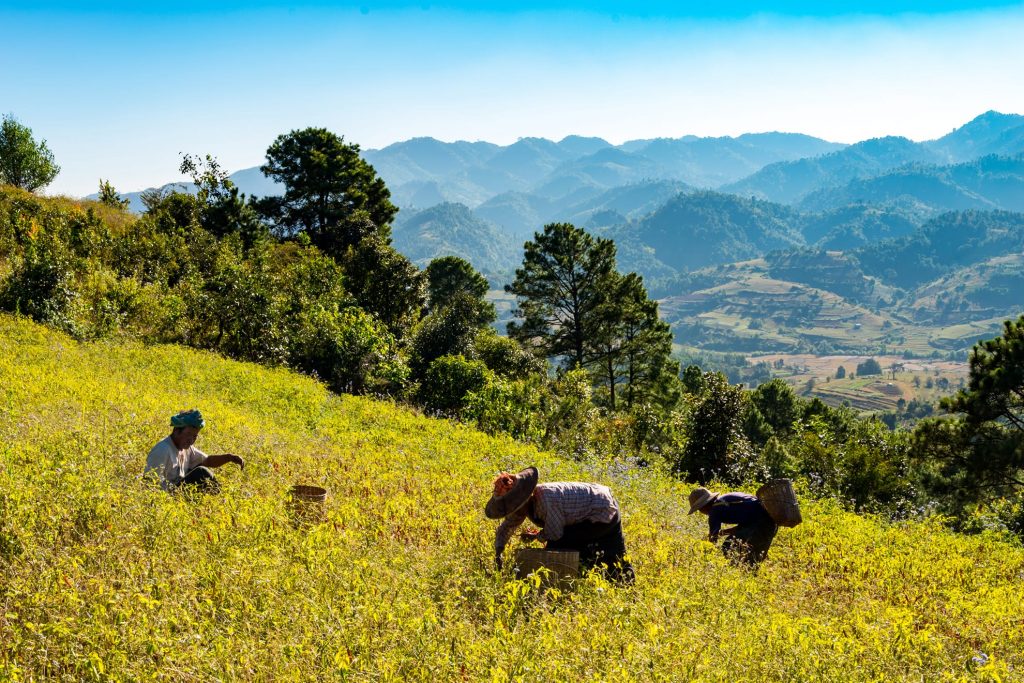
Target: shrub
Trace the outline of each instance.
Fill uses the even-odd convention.
[[[75,331],[72,307],[78,295],[75,286],[75,274],[71,255],[63,244],[50,236],[45,235],[39,239],[30,241],[25,250],[23,257],[17,262],[0,295],[0,305],[4,310],[23,313],[35,320],[69,332]]]
[[[446,355],[432,361],[426,371],[417,392],[417,399],[422,406],[428,410],[450,415],[458,415],[470,400],[470,393],[479,392],[486,386],[490,374],[485,364],[480,361],[467,359],[461,355]]]

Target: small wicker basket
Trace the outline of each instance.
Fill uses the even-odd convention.
[[[547,585],[566,582],[579,576],[579,555],[578,551],[556,550],[548,550],[537,548],[521,548],[516,551],[515,562],[515,572],[518,578],[523,578],[543,568],[549,570],[543,574],[543,582]]]
[[[757,490],[756,495],[772,518],[778,525],[788,527],[795,527],[803,521],[796,495],[791,480],[783,478],[769,481]]]
[[[294,485],[289,489],[287,507],[294,526],[304,526],[319,523],[324,520],[324,504],[327,494],[327,490],[321,487],[305,485]]]

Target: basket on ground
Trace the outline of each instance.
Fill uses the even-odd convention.
[[[294,485],[289,489],[287,506],[293,525],[300,526],[323,522],[324,517],[324,504],[327,494],[326,489],[320,487],[307,485]]]
[[[544,582],[549,585],[560,582],[564,582],[579,576],[579,555],[578,551],[558,550],[549,550],[537,548],[521,548],[516,551],[515,562],[515,570],[517,577],[523,578],[543,568],[550,571],[544,573]]]
[[[788,527],[795,527],[803,521],[796,495],[791,480],[783,478],[769,481],[757,490],[756,495],[772,518],[778,525]]]

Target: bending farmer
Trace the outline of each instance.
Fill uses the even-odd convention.
[[[538,484],[538,469],[530,467],[514,475],[503,471],[494,481],[494,491],[485,508],[485,515],[491,519],[505,518],[497,529],[495,541],[495,560],[500,569],[503,551],[513,533],[528,518],[542,530],[521,533],[522,541],[544,540],[550,550],[574,550],[578,552],[581,570],[599,566],[606,570],[610,579],[625,583],[633,582],[634,573],[630,563],[624,559],[626,552],[618,505],[607,486],[569,481]]]
[[[182,485],[189,485],[208,492],[218,492],[220,488],[218,481],[210,470],[232,462],[244,468],[243,458],[232,454],[208,455],[193,446],[205,422],[199,410],[191,410],[177,413],[169,419],[172,430],[171,434],[156,444],[148,454],[144,476],[154,473],[159,476],[161,486],[164,490],[171,491]]]
[[[723,494],[713,493],[703,487],[699,487],[689,494],[690,509],[688,515],[698,511],[708,516],[709,526],[709,541],[716,542],[720,534],[727,537],[722,546],[722,552],[735,563],[753,566],[764,560],[779,528],[757,497],[745,493],[733,492]],[[721,530],[722,524],[736,524],[732,528]]]

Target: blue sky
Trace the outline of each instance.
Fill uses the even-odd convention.
[[[599,135],[613,142],[659,136],[728,135],[771,130],[802,132],[845,143],[891,133],[921,140],[938,137],[988,109],[1023,114],[1024,2],[881,2],[672,3],[526,2],[515,3],[301,2],[285,6],[271,2],[48,2],[0,0],[0,113],[13,114],[48,142],[63,170],[49,191],[80,195],[94,192],[102,176],[124,192],[175,180],[180,152],[214,154],[230,171],[257,165],[275,135],[310,125],[325,126],[368,148],[423,135],[507,143],[523,136]]]

